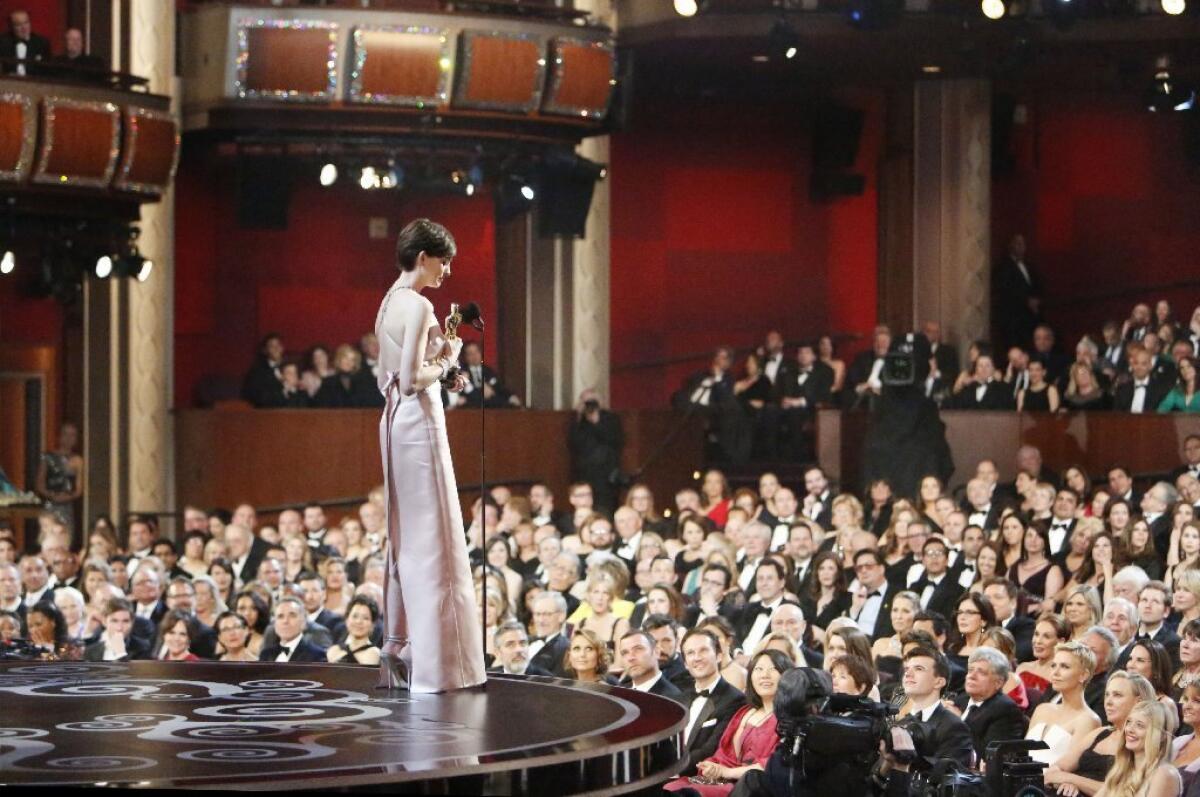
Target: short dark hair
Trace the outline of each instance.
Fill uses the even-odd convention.
[[[643,638],[651,649],[652,651],[656,646],[656,642],[646,629],[637,628],[635,629],[631,629],[622,635],[619,641],[622,642],[626,639],[635,636],[639,636]]]
[[[380,615],[380,610],[378,605],[374,599],[367,595],[356,595],[349,603],[346,609],[345,616],[348,617],[352,609],[356,606],[364,606],[369,612],[373,623],[378,622]]]
[[[1004,588],[1008,596],[1009,600],[1015,601],[1018,596],[1018,588],[1016,584],[1009,579],[999,576],[994,576],[984,580],[980,586],[982,592],[988,588],[994,586],[1000,586]]]
[[[681,643],[681,647],[687,643],[692,637],[703,637],[711,641],[713,650],[719,658],[721,654],[722,648],[720,640],[718,636],[707,628],[699,627],[695,627],[686,632]]]
[[[870,548],[866,548],[855,552],[853,561],[856,566],[862,556],[871,556],[873,559],[876,565],[883,565],[884,561],[881,553],[874,549]]]
[[[948,662],[945,656],[934,647],[920,646],[910,650],[904,657],[904,661],[919,657],[924,657],[932,659],[934,663],[934,671],[935,677],[940,677],[946,682],[942,689],[949,684],[949,669]]]
[[[641,625],[641,629],[647,632],[654,631],[664,627],[669,628],[675,633],[680,626],[673,618],[663,614],[651,614],[646,616]]]
[[[876,674],[873,666],[859,655],[848,654],[836,658],[831,666],[831,670],[839,666],[844,667],[851,678],[861,687],[860,694],[866,694],[874,687]]]
[[[900,640],[902,647],[911,644],[916,644],[922,647],[936,647],[936,640],[928,632],[917,629],[911,629],[900,636]]]
[[[165,538],[157,538],[152,544],[151,549],[152,551],[162,546],[168,547],[173,554],[178,554],[178,550],[174,542]]]
[[[757,581],[757,574],[765,567],[771,567],[775,569],[781,581],[786,580],[787,576],[786,571],[782,563],[772,558],[764,558],[755,570],[755,578]]]
[[[298,574],[294,581],[298,585],[304,581],[318,581],[323,589],[326,587],[325,580],[322,576],[315,572],[311,571],[303,571]]]
[[[426,218],[419,218],[406,225],[398,235],[396,247],[396,257],[397,267],[402,271],[412,271],[415,267],[417,258],[422,251],[433,257],[445,259],[453,258],[457,252],[455,239],[445,227]]]
[[[728,588],[732,582],[732,574],[728,567],[718,563],[714,563],[703,566],[702,573],[710,571],[724,573],[726,589]]]
[[[924,621],[932,623],[935,635],[938,637],[943,637],[948,633],[949,627],[947,619],[939,612],[927,610],[923,610],[915,613],[913,622]]]
[[[764,656],[770,659],[774,668],[782,675],[795,666],[793,660],[786,654],[771,647],[760,651],[751,659],[748,669],[752,673],[758,660]],[[763,708],[763,699],[757,692],[751,679],[747,678],[746,699],[753,708]]]
[[[189,645],[195,641],[199,634],[198,622],[192,613],[182,610],[171,610],[165,614],[159,624],[158,631],[158,639],[161,643],[166,634],[180,622],[184,624],[188,637]]]

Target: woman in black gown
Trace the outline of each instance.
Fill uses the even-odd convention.
[[[1044,364],[1037,360],[1031,360],[1028,367],[1029,381],[1028,387],[1019,391],[1017,399],[1017,410],[1025,412],[1057,412],[1060,405],[1060,397],[1056,385],[1046,383],[1046,369]]]

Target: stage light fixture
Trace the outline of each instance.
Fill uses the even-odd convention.
[[[1160,4],[1163,12],[1169,15],[1176,16],[1183,14],[1186,10],[1187,6],[1186,0],[1160,0]]]
[[[381,177],[374,167],[370,166],[366,166],[361,169],[359,182],[360,187],[365,190],[371,190],[377,188],[381,185]]]
[[[769,33],[770,50],[774,53],[778,53],[788,60],[793,60],[798,53],[799,38],[796,33],[785,20],[779,19],[774,22]]]
[[[321,168],[319,180],[321,185],[327,187],[332,185],[336,182],[338,175],[338,169],[334,163],[326,163]]]
[[[998,20],[1004,17],[1007,12],[1007,6],[1004,0],[981,0],[981,11],[986,18],[993,20]]]
[[[0,274],[11,274],[15,269],[16,264],[14,251],[6,250],[0,260]]]
[[[510,173],[499,180],[495,187],[497,217],[502,221],[514,218],[530,210],[537,193],[523,175]]]
[[[140,267],[134,277],[140,282],[144,282],[147,281],[151,274],[154,266],[153,261],[149,259],[144,259]]]
[[[695,16],[699,9],[697,0],[674,0],[674,8],[677,13],[682,16],[687,17]]]
[[[112,274],[113,268],[113,261],[110,255],[103,255],[96,259],[94,270],[95,276],[100,279],[106,279]]]
[[[524,199],[531,202],[535,199],[536,194],[532,186],[524,185],[520,189],[521,194]]]
[[[468,196],[473,196],[475,192],[475,185],[472,183],[467,183],[465,190],[465,194]]]

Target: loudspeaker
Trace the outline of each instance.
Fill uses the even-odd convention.
[[[237,160],[237,221],[240,228],[247,229],[264,229],[283,230],[288,228],[288,212],[290,201],[292,171],[286,159],[258,157],[242,157]]]
[[[813,172],[822,171],[847,170],[854,167],[859,148],[864,116],[862,111],[826,102],[817,108],[813,120]]]
[[[585,237],[586,220],[594,192],[594,188],[602,167],[584,158],[566,153],[551,153],[544,162],[539,177],[539,232],[542,237],[562,236]]]

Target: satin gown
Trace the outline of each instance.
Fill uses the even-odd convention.
[[[486,681],[480,621],[466,546],[462,514],[447,436],[438,381],[422,388],[417,382],[419,370],[439,356],[445,342],[430,301],[402,284],[403,275],[383,299],[375,329],[380,345],[379,386],[386,402],[380,428],[388,538],[385,584],[384,631],[388,637],[409,643],[402,657],[410,663],[409,684],[411,692],[430,693],[473,687]]]

